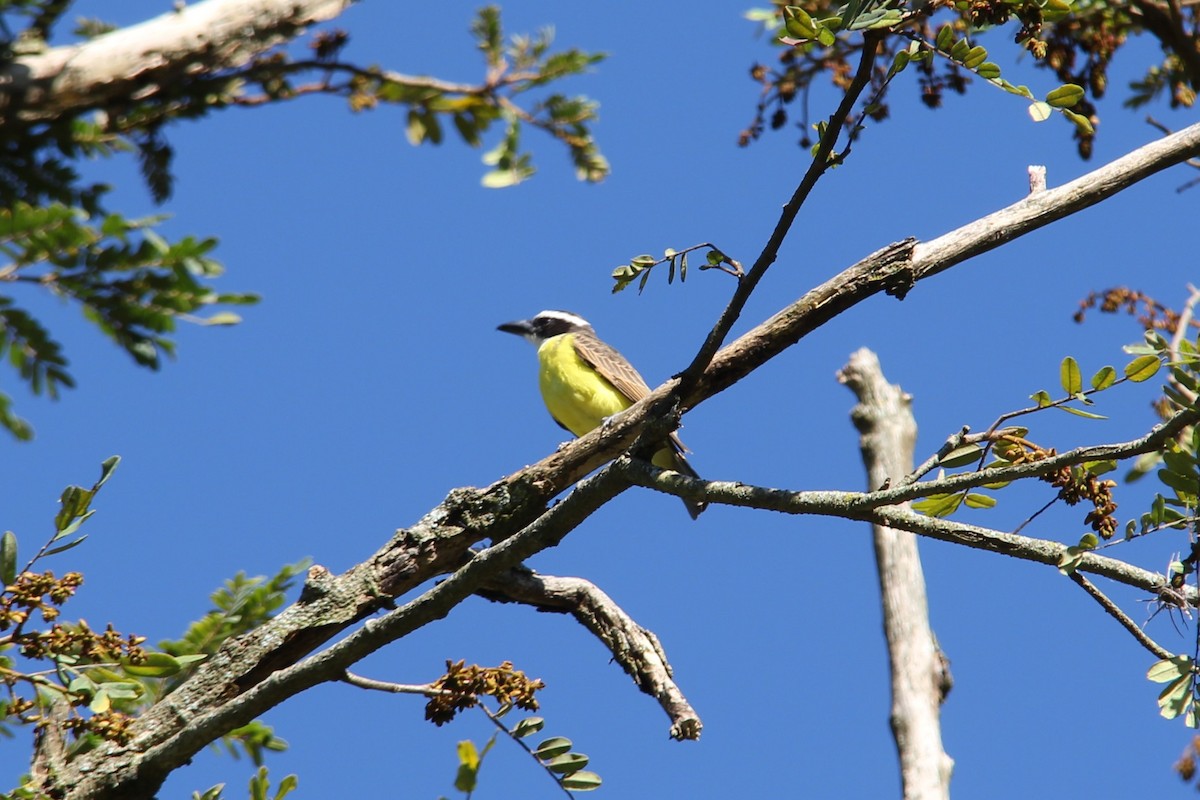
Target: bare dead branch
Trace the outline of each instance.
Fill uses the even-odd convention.
[[[941,738],[940,715],[947,661],[940,652],[930,624],[927,593],[915,535],[875,523],[873,537],[891,679],[892,701],[890,721],[899,757],[903,799],[910,800],[948,798],[953,761],[945,751]],[[860,448],[867,471],[868,487],[885,486],[912,472],[917,429],[910,396],[884,378],[877,355],[860,348],[838,374],[838,380],[852,390],[859,401],[850,415],[860,434]]]
[[[663,648],[653,632],[639,625],[599,587],[581,578],[539,575],[523,566],[492,576],[479,594],[492,600],[523,603],[541,610],[570,614],[600,639],[641,691],[656,699],[671,720],[670,736],[676,740],[699,739],[703,726],[701,720],[673,679],[673,672]]]

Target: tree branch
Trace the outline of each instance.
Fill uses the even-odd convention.
[[[303,27],[336,17],[350,5],[351,0],[206,0],[74,45],[53,48],[40,54],[21,57],[0,67],[0,125],[15,111],[26,122],[45,121],[132,97],[146,98],[189,76],[242,66],[260,53],[295,37]]]
[[[1138,625],[1102,592],[1084,576],[1073,570],[1069,575],[1071,579],[1097,601],[1106,612],[1115,619],[1145,648],[1161,660],[1172,659],[1174,655],[1159,645],[1146,635]]]
[[[879,504],[880,496],[890,496],[895,503],[895,493],[907,490],[887,490],[871,493],[832,491],[788,491],[733,482],[696,480],[674,472],[660,470],[644,462],[629,460],[618,465],[625,477],[632,483],[683,497],[786,513],[841,517],[884,525],[956,544],[999,553],[1035,562],[1056,566],[1067,551],[1067,545],[1055,542],[922,515],[894,505]],[[1101,575],[1127,585],[1157,593],[1166,585],[1164,575],[1136,567],[1119,560],[1086,552],[1078,570]],[[1188,601],[1195,605],[1197,598],[1195,590],[1189,590]]]
[[[899,756],[903,798],[908,800],[948,798],[953,761],[944,750],[940,729],[940,707],[950,682],[946,661],[931,630],[925,584],[915,535],[876,523],[872,526],[892,689],[891,727]],[[883,486],[912,473],[917,427],[911,411],[911,397],[886,381],[875,353],[860,348],[838,374],[838,380],[851,389],[859,400],[850,416],[860,433],[860,446],[870,486]]]
[[[579,578],[539,575],[523,566],[493,575],[478,594],[491,600],[522,603],[544,611],[570,614],[600,639],[641,691],[655,698],[671,720],[670,737],[679,740],[699,738],[704,725],[673,679],[673,671],[658,639],[653,632],[639,625],[603,591],[589,581]]]
[[[1044,226],[1104,200],[1154,174],[1200,154],[1200,122],[1140,148],[1061,187],[1040,192],[924,244],[909,240],[885,247],[817,287],[786,308],[718,352],[694,391],[685,396],[682,407],[686,410],[730,386],[836,316],[882,290],[902,298],[917,282],[942,272],[978,254],[993,250]]]
[[[457,516],[441,506],[422,521],[431,527],[418,533],[402,532],[378,555],[337,578],[322,570],[316,579],[311,575],[299,602],[253,633],[228,643],[188,681],[145,713],[131,728],[133,739],[127,747],[108,743],[72,762],[69,773],[57,776],[64,798],[121,798],[127,800],[153,797],[164,778],[214,739],[250,721],[287,698],[323,682],[342,680],[348,667],[387,644],[443,616],[483,584],[491,573],[511,568],[538,551],[555,545],[585,518],[628,486],[616,469],[608,468],[578,484],[573,492],[526,527],[468,559],[454,574],[418,597],[376,619],[369,620],[345,638],[325,650],[296,663],[296,638],[310,651],[314,636],[326,640],[349,625],[337,609],[357,594],[373,597],[349,606],[352,622],[389,603],[389,595],[400,593],[390,560],[406,555],[418,561],[403,576],[421,583],[437,571],[419,561],[444,559],[436,539],[447,534],[436,530]],[[469,526],[458,530],[457,546],[481,534]],[[416,554],[396,553],[397,539],[416,545]],[[386,584],[375,583],[374,578],[388,579]]]

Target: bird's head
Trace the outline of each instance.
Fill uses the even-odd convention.
[[[592,331],[592,326],[585,319],[571,312],[560,310],[543,310],[531,319],[505,323],[498,326],[498,330],[521,336],[538,347],[549,338],[567,333],[579,331]]]

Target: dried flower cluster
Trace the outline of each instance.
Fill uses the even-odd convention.
[[[1117,530],[1118,523],[1113,514],[1118,506],[1111,493],[1117,482],[1110,480],[1102,480],[1082,466],[1065,466],[1040,478],[1059,490],[1059,497],[1072,507],[1085,500],[1093,503],[1093,508],[1085,517],[1084,521],[1099,535],[1106,540],[1111,538]],[[1045,449],[1023,438],[1012,436],[1003,436],[995,443],[995,451],[998,456],[1013,464],[1033,463],[1058,455],[1053,448]]]
[[[1087,309],[1098,308],[1099,312],[1114,314],[1123,311],[1135,317],[1143,329],[1152,329],[1162,331],[1168,335],[1175,334],[1181,315],[1143,292],[1123,287],[1116,287],[1097,292],[1093,292],[1080,302],[1080,308],[1072,318],[1078,323],[1082,323],[1085,319]],[[1192,327],[1200,327],[1200,322],[1193,320]]]
[[[491,696],[503,703],[527,710],[536,710],[539,704],[534,694],[546,685],[539,679],[529,679],[521,670],[514,670],[511,662],[505,661],[498,667],[466,666],[464,660],[453,662],[447,660],[447,672],[431,685],[439,692],[430,699],[426,707],[425,718],[439,726],[452,720],[458,711],[476,706],[481,696]]]

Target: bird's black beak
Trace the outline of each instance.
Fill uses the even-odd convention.
[[[511,333],[519,336],[526,337],[530,336],[533,332],[533,326],[529,320],[520,320],[501,324],[496,328],[500,331]]]

